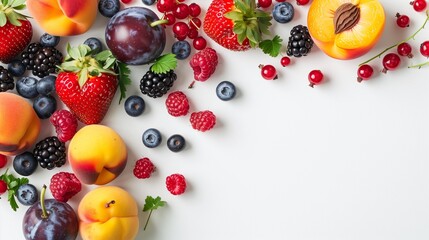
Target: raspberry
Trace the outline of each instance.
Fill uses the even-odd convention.
[[[140,179],[144,179],[149,178],[154,171],[155,171],[155,167],[149,158],[142,158],[138,160],[137,160],[135,164],[135,166],[133,172],[136,177]]]
[[[4,180],[0,180],[0,195],[6,192],[8,188],[7,184]]]
[[[66,202],[72,197],[81,191],[81,183],[73,173],[65,172],[58,172],[52,176],[50,183],[50,190],[53,196],[57,201]]]
[[[175,92],[170,93],[167,98],[165,103],[169,114],[176,117],[180,116],[184,116],[188,114],[189,108],[189,104],[188,100],[186,96],[183,92],[179,91],[175,91]]]
[[[205,48],[199,52],[195,54],[194,54],[189,63],[192,68],[194,72],[194,76],[195,80],[200,81],[206,81],[215,71],[216,67],[218,63],[218,58],[217,54],[215,50],[211,48]]]
[[[50,118],[50,122],[54,125],[57,135],[58,139],[62,142],[66,142],[72,138],[76,132],[77,131],[78,123],[76,118],[72,113],[67,110],[58,110],[53,113],[53,114]]]
[[[209,130],[213,128],[216,123],[216,116],[211,111],[207,110],[203,111],[197,112],[192,112],[190,119],[191,124],[193,128],[202,132],[208,131]]]
[[[7,157],[4,155],[0,154],[0,168],[3,168],[7,163]]]
[[[184,176],[176,173],[166,177],[166,185],[167,189],[171,194],[175,195],[179,195],[184,193],[186,189],[186,180]]]

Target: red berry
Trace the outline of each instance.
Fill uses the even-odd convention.
[[[217,53],[214,49],[210,48],[206,48],[193,55],[189,62],[190,65],[194,72],[194,79],[198,81],[205,81],[215,72],[218,62],[218,58]]]
[[[267,8],[271,6],[272,2],[272,0],[260,0],[256,1],[258,2],[258,7],[265,8]]]
[[[57,135],[58,139],[63,142],[66,142],[70,140],[74,136],[77,131],[78,123],[77,119],[72,113],[67,110],[59,110],[54,112],[52,116],[50,117],[50,121],[53,125],[55,128]]]
[[[127,4],[131,2],[133,0],[121,0],[122,3]]]
[[[259,66],[261,70],[261,74],[264,79],[269,80],[274,80],[278,78],[276,68],[272,65],[259,65]]]
[[[425,42],[421,43],[420,48],[420,53],[425,57],[429,57],[429,41],[423,41]]]
[[[357,72],[358,78],[357,76],[357,81],[360,82],[363,80],[367,80],[370,79],[373,74],[373,69],[370,65],[364,64],[359,67]]]
[[[383,68],[382,72],[385,73],[389,70],[393,70],[397,68],[400,64],[401,60],[398,54],[394,53],[389,53],[384,56],[382,62],[384,68]]]
[[[164,16],[164,20],[165,18],[168,22],[167,21],[166,25],[171,26],[174,24],[175,24],[176,20],[175,16],[171,13],[166,13]]]
[[[0,179],[0,195],[6,192],[8,189],[7,183],[3,180]]]
[[[324,77],[323,73],[319,70],[312,70],[308,75],[308,79],[310,83],[309,85],[310,87],[314,87],[314,85],[318,85],[318,84],[322,83]]]
[[[134,176],[140,179],[145,179],[150,177],[151,175],[155,170],[156,169],[154,165],[151,161],[150,159],[145,157],[146,158],[142,158],[136,161],[133,171]]]
[[[7,163],[7,157],[4,155],[0,154],[0,168],[3,168]]]
[[[183,37],[186,38],[187,34],[188,36],[189,29],[188,25],[186,23],[182,22],[177,22],[173,25],[172,29],[175,36],[178,39]],[[185,39],[180,39],[180,40],[184,40]]]
[[[304,5],[308,4],[310,0],[297,0],[297,5]]]
[[[199,16],[201,12],[201,8],[198,4],[194,3],[191,3],[189,6],[189,11],[190,11],[189,15],[192,17],[197,17]]]
[[[188,34],[187,38],[188,37],[190,39],[194,39],[198,37],[199,35],[198,30],[191,28],[190,27]]]
[[[404,42],[400,44],[397,47],[397,51],[400,56],[407,56],[408,58],[412,58],[413,56],[414,55],[410,52],[412,52],[412,48],[410,44],[406,42]]]
[[[169,192],[174,195],[179,195],[184,193],[186,189],[187,186],[185,177],[181,174],[175,173],[177,174],[171,174],[171,175],[166,177],[166,187]]]
[[[197,37],[193,40],[193,47],[197,50],[203,50],[207,45],[207,41],[201,36]]]
[[[211,111],[207,110],[204,111],[196,112],[191,113],[190,120],[193,129],[203,132],[207,131],[211,129],[215,126],[216,122],[216,116]]]
[[[195,17],[189,20],[189,27],[190,29],[194,29],[199,30],[202,24],[201,20],[199,18]]]
[[[175,117],[188,115],[187,114],[190,108],[189,103],[187,96],[182,92],[180,91],[170,92],[167,98],[165,103],[169,114]]]
[[[180,3],[176,5],[173,11],[174,16],[178,19],[184,19],[188,17],[190,13],[190,11],[188,5],[183,3]]]
[[[167,13],[168,12],[173,11],[173,10],[176,5],[176,0],[158,0],[156,6],[159,12],[163,13]]]
[[[289,65],[291,61],[289,57],[285,56],[281,58],[280,62],[283,67],[285,67]]]
[[[54,174],[51,179],[49,188],[53,196],[57,201],[66,202],[75,195],[81,191],[81,183],[77,178],[74,173],[64,172],[59,172],[55,174]]]
[[[409,24],[410,20],[408,16],[406,15],[402,15],[398,13],[397,12],[396,17],[397,17],[396,22],[398,26],[402,28],[409,27]]]
[[[411,1],[410,3],[413,7],[415,11],[420,12],[424,11],[426,9],[427,5],[426,1],[424,0],[417,0],[415,1]]]

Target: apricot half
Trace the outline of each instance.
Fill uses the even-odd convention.
[[[378,41],[383,33],[385,22],[385,15],[383,7],[378,0],[314,0],[311,5],[308,12],[307,21],[309,32],[316,45],[325,53],[330,56],[337,59],[352,59],[363,55],[369,51]]]

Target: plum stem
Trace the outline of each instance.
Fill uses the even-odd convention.
[[[166,19],[161,19],[150,23],[151,28],[152,27],[155,27],[159,25],[166,24],[168,23],[168,20]]]
[[[398,46],[400,44],[408,41],[415,38],[415,37],[420,31],[424,29],[425,26],[429,20],[429,10],[427,10],[426,13],[426,18],[422,26],[418,29],[410,36],[404,40],[390,46],[385,49],[378,54],[366,61],[359,64],[359,66],[366,64],[375,59],[381,57],[382,54],[393,48]]]
[[[43,185],[41,192],[40,201],[42,212],[41,216],[43,219],[47,219],[49,214],[48,213],[46,209],[45,203],[45,199],[46,187],[47,189],[46,185]]]
[[[115,200],[112,200],[104,205],[106,206],[104,207],[108,208],[111,206],[109,205],[115,204]]]

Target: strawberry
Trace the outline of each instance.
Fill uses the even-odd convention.
[[[237,51],[243,51],[257,47],[261,48],[264,52],[272,56],[276,56],[279,54],[281,46],[279,37],[272,40],[264,40],[262,37],[263,34],[269,34],[269,28],[271,25],[272,18],[270,13],[257,8],[256,1],[252,0],[213,0],[206,12],[203,23],[203,30],[209,37],[222,46],[230,50]]]
[[[128,75],[129,71],[126,65],[122,65],[113,58],[110,51],[104,51],[92,57],[90,46],[85,45],[81,45],[75,48],[71,48],[68,44],[67,49],[68,54],[60,67],[60,71],[57,77],[55,85],[58,96],[76,117],[85,124],[97,124],[102,121],[108,110],[118,87],[118,83],[122,84],[124,80],[129,81]],[[113,69],[119,69],[119,76]],[[124,96],[122,91],[121,98]]]
[[[15,10],[21,10],[26,7],[25,0],[2,0],[0,3],[0,61],[4,63],[9,63],[19,54],[25,49],[30,42],[32,38],[33,34],[32,26],[25,15],[19,13]]]

